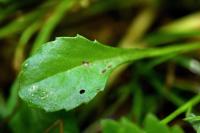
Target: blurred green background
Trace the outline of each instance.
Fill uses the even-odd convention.
[[[116,47],[135,48],[162,47],[177,44],[196,42],[200,41],[200,0],[107,0],[20,0],[0,0],[0,115],[0,132],[67,132],[71,133],[76,132],[84,132],[88,133],[103,132],[108,133],[112,131],[106,131],[107,125],[109,129],[113,126],[104,122],[102,127],[100,123],[102,119],[109,118],[116,121],[125,116],[130,122],[142,126],[147,114],[152,113],[159,119],[163,119],[186,102],[200,92],[200,51],[179,55],[167,55],[163,57],[138,61],[130,65],[125,65],[116,70],[112,75],[105,91],[100,94],[91,102],[67,113],[63,111],[51,114],[29,108],[21,102],[17,95],[17,91],[14,83],[23,62],[34,50],[46,42],[53,40],[59,36],[76,36],[76,34],[82,35],[92,40],[97,40],[102,43]],[[179,125],[185,132],[192,133],[198,130],[200,119],[196,117],[197,120],[190,122],[183,120],[186,116],[183,114],[170,122],[170,126]],[[197,105],[192,111],[197,115],[200,113],[200,109]],[[122,120],[122,123],[118,123],[121,127],[126,120]],[[113,127],[118,130],[118,125]]]

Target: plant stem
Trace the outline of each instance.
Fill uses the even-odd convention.
[[[135,45],[138,43],[135,42],[138,42],[145,34],[152,24],[154,22],[156,14],[155,13],[155,9],[151,8],[146,8],[140,12],[136,18],[134,18],[127,32],[120,42],[118,47],[127,48],[144,47],[140,45],[142,44],[139,45]]]
[[[161,123],[166,124],[173,120],[173,119],[179,115],[184,112],[188,109],[197,104],[200,102],[200,95],[198,95],[194,97],[185,104],[169,115],[161,121]]]
[[[169,54],[180,54],[186,52],[188,52],[194,50],[200,49],[200,44],[199,42],[195,42],[193,43],[189,43],[177,45],[174,45],[161,48],[152,48],[140,49],[142,50],[138,49],[125,49],[125,51],[123,55],[121,55],[123,59],[122,58],[123,62],[125,60],[128,62],[145,58],[148,58],[161,56]]]

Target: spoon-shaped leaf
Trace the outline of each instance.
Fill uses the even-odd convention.
[[[105,86],[107,80],[112,70],[122,63],[139,59],[146,57],[150,57],[162,55],[167,54],[174,52],[183,52],[195,49],[200,48],[199,44],[165,47],[167,48],[153,49],[145,49],[141,50],[137,49],[123,49],[110,47],[103,45],[96,41],[90,41],[83,37],[79,35],[75,37],[61,37],[52,42],[50,42],[42,46],[37,52],[24,62],[23,67],[19,76],[19,80],[20,88],[19,95],[23,100],[32,105],[43,109],[50,112],[55,111],[62,110],[60,109],[70,110],[78,106],[83,103],[86,103],[93,99],[98,92],[103,90]]]

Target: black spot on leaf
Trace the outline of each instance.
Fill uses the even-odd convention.
[[[84,88],[83,90],[82,88],[79,92],[80,94],[84,94],[85,92]]]

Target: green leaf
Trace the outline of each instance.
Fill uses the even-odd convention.
[[[138,83],[137,81],[139,80],[135,80],[133,83],[132,89],[133,87],[134,89],[132,92],[134,96],[133,101],[132,109],[131,113],[132,112],[131,114],[133,114],[135,119],[138,121],[141,121],[142,115],[144,111],[143,112],[144,102],[144,95],[141,89],[141,87]],[[145,111],[147,110],[145,109],[144,109]]]
[[[135,133],[145,133],[141,130],[143,129],[141,129],[136,125],[127,119],[126,118],[122,118],[121,121],[121,122],[120,126],[124,127],[120,130],[120,133],[130,133],[128,132]]]
[[[172,133],[184,133],[183,129],[176,125],[172,127],[171,130]]]
[[[169,130],[167,126],[163,124],[161,124],[157,118],[150,114],[148,115],[147,116],[145,120],[144,127],[144,128],[147,133],[155,133],[159,131],[159,132],[164,133],[169,133]]]
[[[185,120],[189,122],[197,132],[198,133],[200,133],[200,116],[196,116],[195,114],[191,113],[189,114],[188,115],[185,119]]]
[[[54,111],[64,109],[68,110],[72,109],[76,107],[82,103],[86,103],[90,101],[98,92],[104,89],[107,79],[111,71],[125,59],[119,56],[124,54],[124,50],[107,47],[102,45],[97,42],[92,42],[82,37],[78,36],[75,38],[59,38],[55,41],[45,45],[33,56],[26,61],[22,70],[20,77],[20,97],[29,103],[36,105],[41,108],[43,108],[47,111]]]
[[[119,129],[121,128],[119,124],[120,123],[115,122],[117,121],[111,120],[102,120],[101,123],[103,131],[103,133],[118,133]]]
[[[98,92],[102,91],[105,87],[106,82],[110,74],[114,68],[121,64],[126,62],[144,58],[149,57],[159,56],[167,54],[184,52],[200,48],[199,43],[195,43],[190,45],[186,44],[187,45],[174,46],[162,48],[138,49],[123,49],[110,47],[103,45],[96,41],[90,41],[85,38],[78,35],[79,36],[73,37],[61,37],[52,42],[47,43],[40,48],[23,64],[23,67],[19,76],[19,82],[20,87],[19,96],[28,103],[33,106],[35,106],[51,112],[61,110],[61,109],[70,110],[78,106],[83,103],[87,103],[95,97]]]
[[[103,131],[103,133],[144,133],[139,127],[127,119],[125,118],[123,118],[119,121],[121,122],[115,122],[117,121],[106,119],[108,120],[102,120],[101,123]]]
[[[121,121],[116,121],[107,119],[101,121],[101,124],[103,133],[155,133],[159,132],[164,133],[183,133],[183,131],[180,127],[176,125],[170,128],[170,127],[164,124],[160,123],[160,121],[154,116],[150,114],[148,114],[144,122],[144,129],[143,129],[137,125],[126,118],[123,118],[119,120]]]

